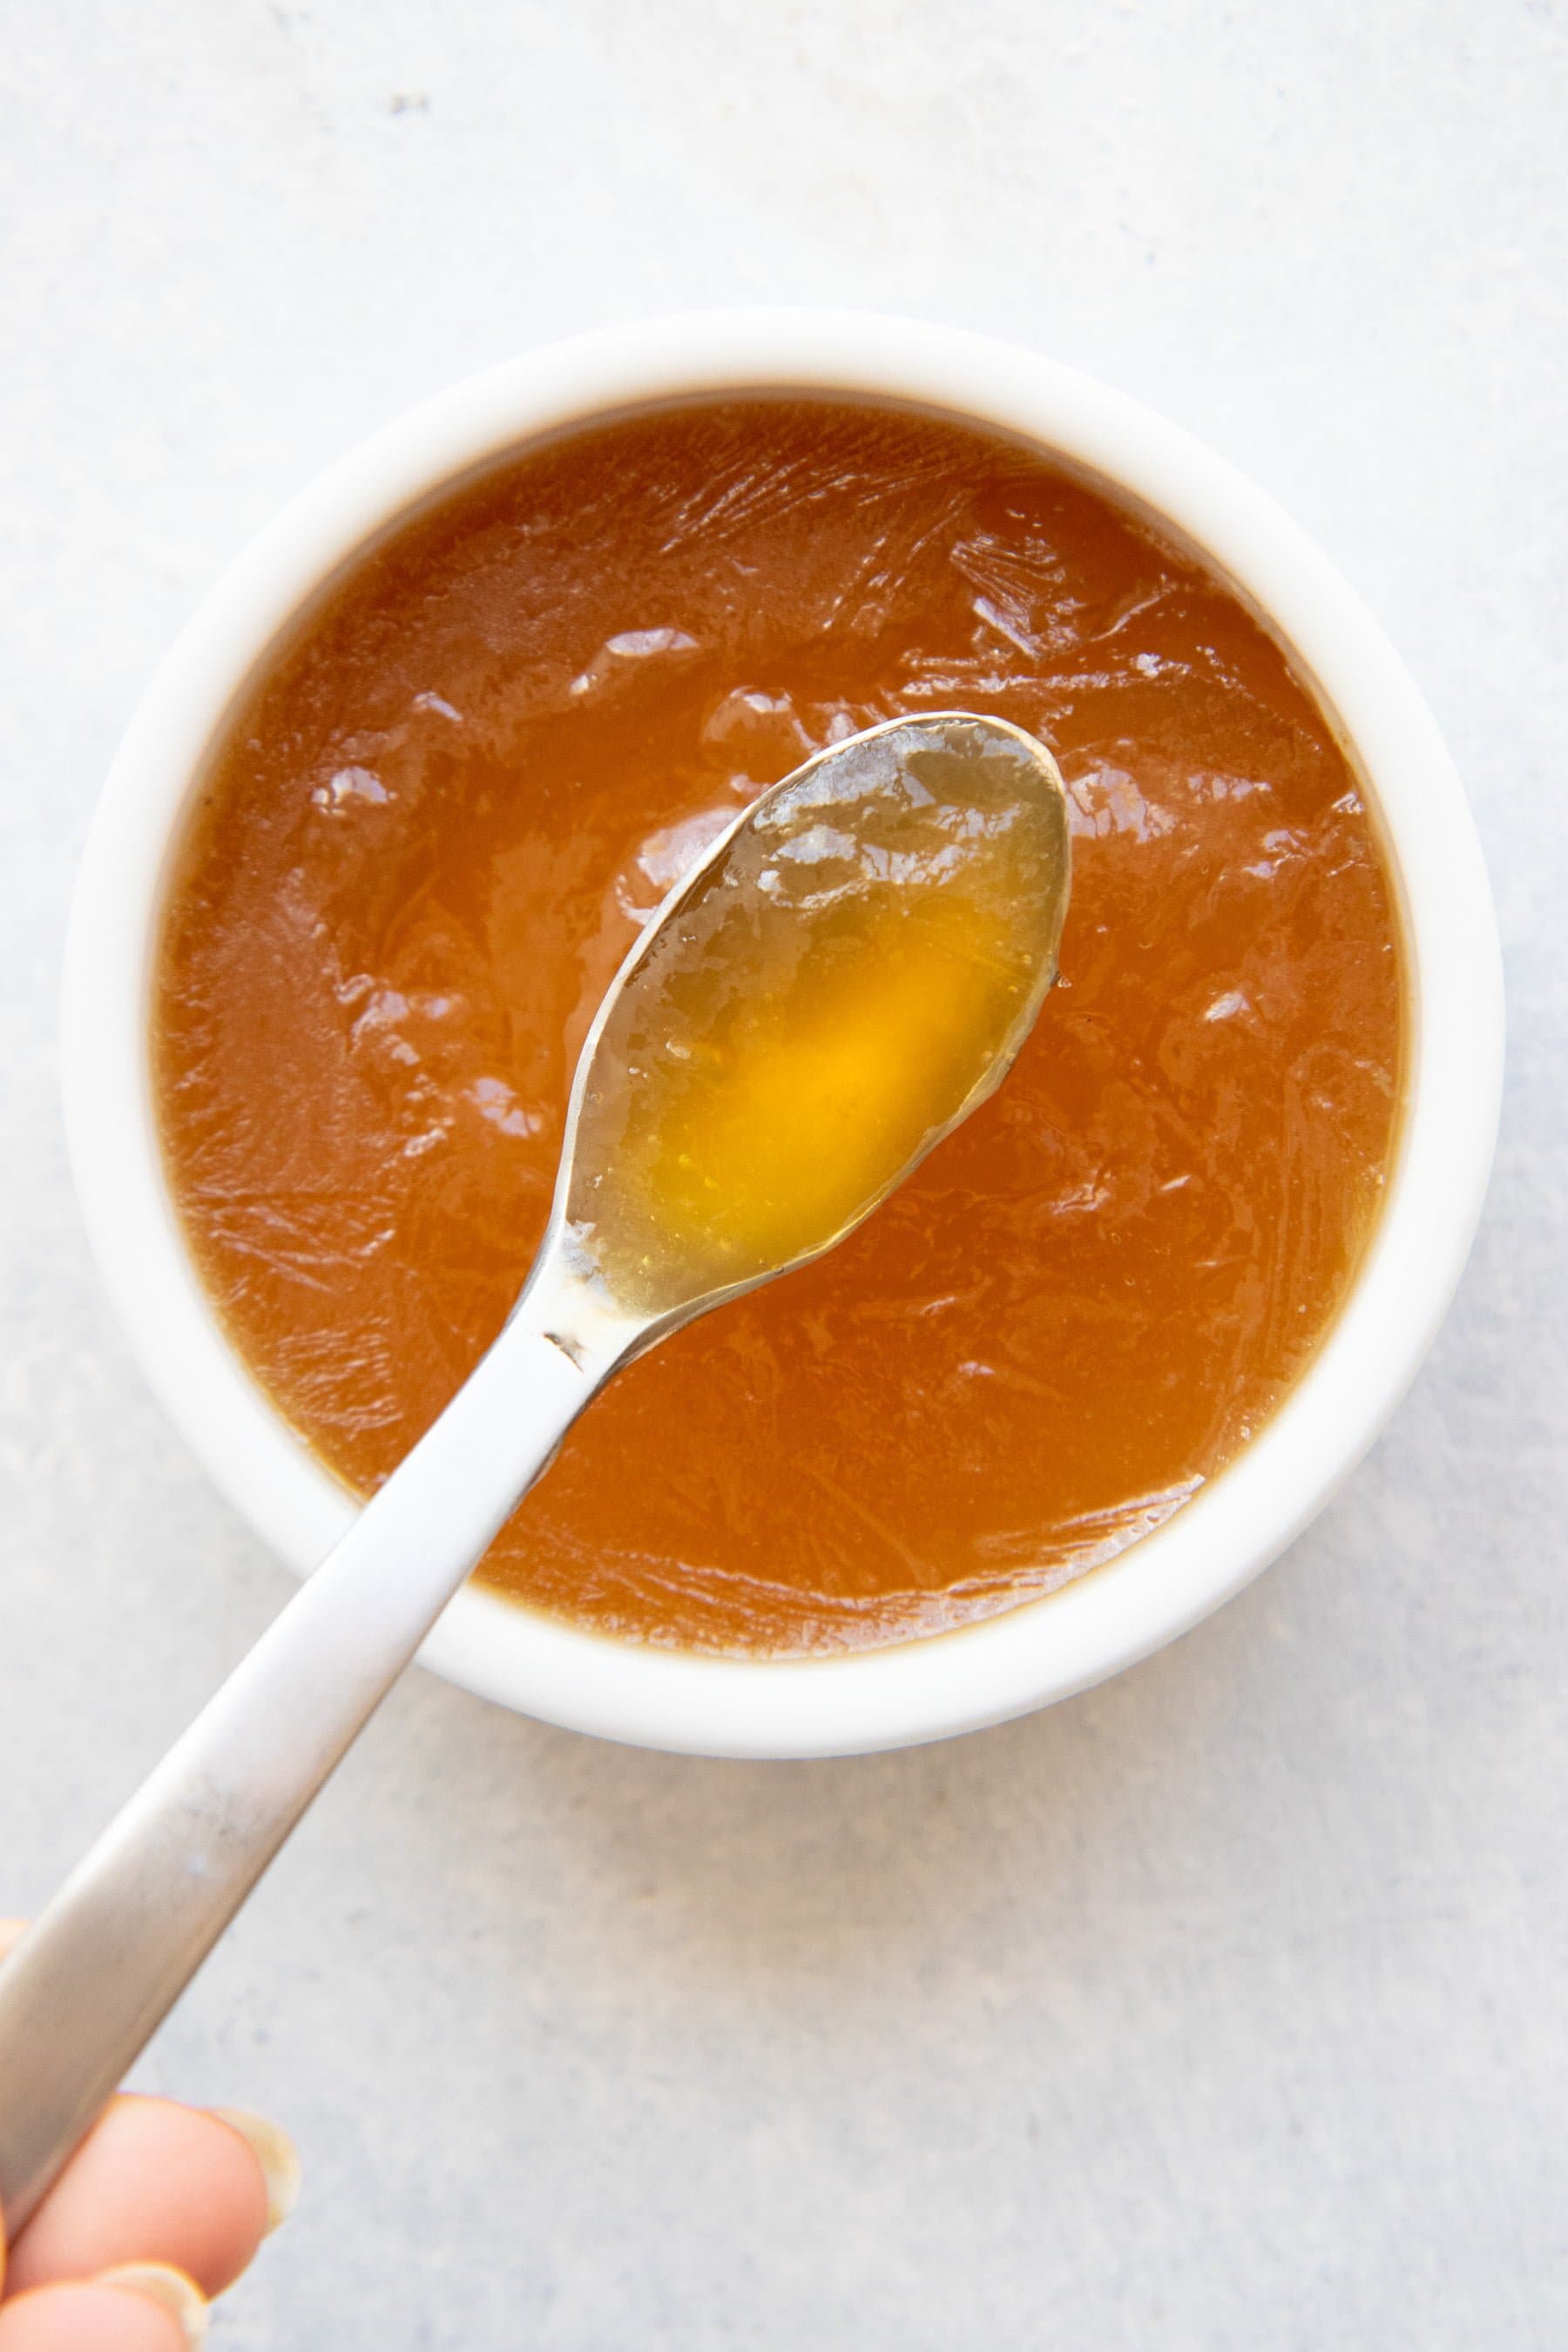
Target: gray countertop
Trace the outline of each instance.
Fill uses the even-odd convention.
[[[1132,1675],[1045,1716],[938,1748],[834,1765],[729,1767],[622,1751],[519,1721],[417,1674],[399,1691],[155,2048],[163,2087],[275,2111],[304,2147],[304,2201],[219,2317],[217,2347],[463,2347],[463,2352],[1552,2352],[1568,2338],[1564,1260],[1568,659],[1568,21],[1560,0],[1373,0],[1373,6],[1018,0],[542,5],[542,0],[61,2],[13,15],[0,66],[0,668],[5,719],[0,962],[5,1150],[0,1239],[0,1910],[32,1906],[290,1587],[213,1492],[149,1402],[84,1256],[57,1122],[53,1003],[69,881],[99,779],[139,689],[176,626],[243,540],[318,467],[415,396],[526,343],[647,310],[732,300],[858,302],[972,323],[1058,353],[1158,404],[1253,473],[1324,543],[1378,611],[1430,695],[1468,781],[1495,877],[1510,979],[1511,1066],[1498,1175],[1474,1264],[1435,1356],[1387,1437],[1311,1534],[1220,1617]]]

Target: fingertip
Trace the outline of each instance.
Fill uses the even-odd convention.
[[[171,2265],[151,2262],[121,2265],[100,2274],[95,2284],[142,2298],[174,2319],[180,2331],[185,2352],[198,2352],[206,2340],[211,2315],[207,2300],[190,2275]]]
[[[114,2101],[12,2249],[9,2282],[14,2293],[68,2279],[92,2278],[119,2264],[164,2263],[188,2274],[207,2298],[221,2293],[251,2262],[268,2224],[268,2186],[256,2154],[236,2129],[216,2116],[159,2099],[132,2097]]]
[[[22,2294],[0,2306],[0,2352],[194,2352],[202,2337],[190,2334],[173,2310],[141,2290],[99,2282],[50,2285]]]
[[[303,2172],[299,2152],[290,2136],[279,2125],[251,2110],[226,2107],[209,2110],[213,2116],[240,2136],[260,2168],[267,2197],[266,2234],[270,2235],[289,2217],[298,2200]]]

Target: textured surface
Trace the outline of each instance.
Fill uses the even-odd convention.
[[[1083,491],[944,423],[766,404],[639,418],[535,454],[388,548],[233,724],[170,916],[160,998],[160,1101],[177,1193],[213,1296],[270,1391],[333,1466],[367,1490],[392,1470],[502,1326],[547,1220],[575,1052],[671,855],[829,740],[900,709],[973,704],[1038,733],[1061,760],[1076,843],[1063,981],[1003,1092],[840,1249],[674,1339],[618,1377],[503,1534],[487,1566],[521,1596],[613,1633],[786,1652],[934,1630],[1106,1558],[1174,1510],[1268,1412],[1336,1305],[1381,1180],[1399,1045],[1389,907],[1352,781],[1321,716],[1236,600]],[[797,1058],[784,1129],[817,1174],[831,1164],[805,1116]],[[766,1098],[752,1098],[736,1160],[756,1176]],[[711,500],[720,521],[672,535],[669,511]],[[918,999],[919,966],[898,954],[895,1003]],[[835,1053],[847,1036],[842,980],[835,983]]]
[[[1251,469],[1325,542],[1381,613],[1430,693],[1470,782],[1496,877],[1513,992],[1510,1091],[1491,1213],[1453,1320],[1399,1421],[1337,1505],[1269,1578],[1173,1652],[1072,1706],[950,1748],[842,1766],[725,1767],[638,1756],[533,1728],[418,1677],[401,1691],[159,2045],[166,2085],[275,2109],[304,2143],[305,2200],[216,2331],[227,2352],[335,2342],[494,2352],[899,2347],[1552,2352],[1568,2329],[1564,1633],[1565,1360],[1562,723],[1568,628],[1568,205],[1562,151],[1568,20],[1552,0],[1214,10],[1169,0],[1084,10],[1005,0],[968,7],[521,5],[85,7],[15,11],[0,68],[0,664],[6,718],[0,892],[5,1136],[0,1451],[0,1905],[33,1903],[289,1588],[163,1428],[103,1311],[67,1192],[55,1110],[52,1003],[68,884],[96,782],[140,684],[176,625],[242,538],[320,463],[408,399],[524,341],[639,310],[699,300],[822,299],[899,306],[1016,333],[1151,398]]]

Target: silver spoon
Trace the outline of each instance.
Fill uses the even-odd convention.
[[[889,722],[837,744],[760,796],[717,841],[653,917],[612,985],[582,1051],[569,1109],[554,1206],[542,1246],[509,1322],[461,1390],[100,1839],[0,1970],[0,2208],[13,2240],[258,1879],[574,1421],[617,1368],[712,1307],[820,1255],[851,1231],[1005,1076],[1052,982],[1070,878],[1065,793],[1053,760],[1033,738],[998,719],[950,713]],[[721,961],[727,921],[788,960],[801,938],[800,919],[860,885],[894,888],[910,857],[930,880],[1003,835],[1011,823],[1030,827],[1021,865],[1032,956],[974,1079],[870,1186],[849,1190],[771,1259],[756,1234],[696,1221],[675,1253],[649,1247],[646,1222],[620,1175],[639,1150],[637,1057],[692,1050],[671,1007]]]

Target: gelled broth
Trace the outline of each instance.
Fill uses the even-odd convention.
[[[1394,1141],[1402,1051],[1401,966],[1389,880],[1353,772],[1303,682],[1226,585],[1109,499],[1025,450],[945,420],[867,406],[764,399],[682,404],[581,432],[516,457],[395,533],[310,615],[228,729],[206,779],[168,898],[156,978],[154,1083],[170,1179],[196,1265],[237,1347],[283,1414],[351,1487],[370,1492],[439,1411],[504,1320],[544,1229],[576,1050],[640,922],[747,800],[838,735],[905,712],[968,707],[1016,721],[1054,750],[1068,785],[1075,879],[1058,983],[1005,1084],[849,1240],[815,1265],[719,1309],[618,1376],[495,1544],[480,1575],[517,1599],[619,1638],[775,1655],[883,1643],[993,1613],[1115,1555],[1220,1472],[1302,1370],[1342,1300],[1374,1223]]]
[[[737,833],[715,849],[617,987],[587,1056],[566,1213],[574,1257],[621,1306],[650,1318],[773,1274],[839,1240],[1005,1076],[1055,975],[1071,856],[1061,783],[1033,740],[947,716],[872,730],[806,766],[754,803]]]

